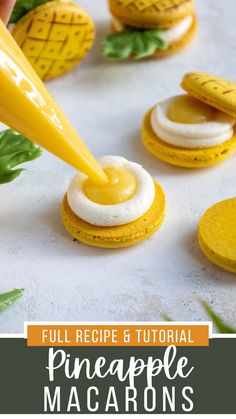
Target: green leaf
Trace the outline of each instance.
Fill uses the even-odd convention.
[[[5,309],[10,305],[17,300],[23,295],[24,291],[24,289],[15,289],[11,291],[3,294],[0,294],[0,311],[4,310]]]
[[[234,334],[236,333],[236,329],[233,328],[225,323],[220,317],[206,302],[202,301],[200,301],[201,304],[207,314],[210,318],[217,329],[219,333],[224,334]],[[162,315],[163,320],[168,321],[173,321],[169,316],[168,314],[164,313]]]
[[[13,10],[9,23],[15,23],[28,12],[33,9],[42,4],[49,2],[51,0],[16,0],[16,3]]]
[[[15,179],[25,169],[21,168],[15,169],[15,167],[22,163],[33,160],[40,156],[41,152],[40,148],[35,145],[29,140],[11,129],[7,129],[7,130],[0,132],[0,184],[8,183]]]
[[[167,47],[167,43],[162,39],[163,30],[143,29],[129,28],[125,28],[124,30],[111,34],[104,38],[103,43],[103,55],[109,58],[122,59],[128,58],[132,56],[136,59],[140,59],[151,56],[154,54],[157,49],[163,49]]]
[[[145,33],[145,38],[146,38],[154,42],[157,46],[157,48],[164,49],[168,47],[167,43],[162,37],[162,33],[164,32],[158,29],[158,30],[152,29],[154,30],[146,30]]]
[[[164,321],[168,322],[172,322],[173,321],[171,317],[166,313],[162,313],[161,317],[162,317]]]
[[[210,318],[217,329],[219,333],[224,334],[234,334],[236,333],[236,329],[234,329],[230,326],[225,323],[220,317],[206,302],[202,301],[201,300],[201,304],[204,309]]]

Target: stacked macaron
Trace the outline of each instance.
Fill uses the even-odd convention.
[[[196,31],[197,23],[194,8],[194,0],[109,0],[109,5],[111,13],[113,17],[112,26],[113,33],[107,36],[104,40],[104,46],[103,51],[104,55],[111,58],[124,59],[129,57],[133,57],[139,59],[152,56],[158,57],[167,55],[180,49],[191,40]]]
[[[160,102],[147,113],[144,119],[142,134],[144,144],[149,151],[160,159],[172,165],[190,168],[199,168],[212,166],[224,160],[232,154],[236,149],[236,137],[235,133],[236,115],[236,83],[228,81],[222,78],[204,73],[194,72],[185,75],[182,82],[182,86],[188,94],[177,96],[171,98]]]

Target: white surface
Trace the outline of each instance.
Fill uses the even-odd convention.
[[[105,0],[79,0],[92,13],[97,25],[97,41],[92,53],[74,72],[65,77],[49,83],[48,86],[74,125],[85,139],[96,156],[107,154],[120,154],[129,159],[141,163],[163,186],[166,192],[168,208],[166,220],[160,231],[142,244],[129,249],[110,251],[92,248],[75,242],[66,232],[61,222],[60,213],[61,200],[74,173],[73,169],[45,152],[42,158],[26,165],[28,170],[13,183],[0,187],[0,221],[1,225],[0,256],[0,291],[4,292],[15,287],[25,287],[24,297],[0,315],[0,332],[22,332],[24,320],[90,320],[161,320],[161,313],[166,312],[175,320],[205,320],[206,316],[198,303],[198,299],[208,300],[226,320],[236,324],[236,276],[214,267],[202,254],[197,243],[197,224],[202,212],[215,202],[236,195],[235,177],[236,155],[218,167],[209,170],[195,171],[174,168],[158,161],[145,150],[140,141],[140,127],[144,113],[159,100],[180,93],[179,83],[184,73],[195,69],[217,73],[236,80],[235,29],[235,0],[197,0],[200,23],[200,31],[195,41],[181,53],[167,59],[132,63],[115,63],[102,58],[99,51],[101,37],[108,32],[109,18]]]

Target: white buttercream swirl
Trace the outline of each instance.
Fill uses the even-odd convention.
[[[130,162],[125,158],[118,156],[105,156],[98,160],[103,168],[112,167],[123,168],[131,173],[136,178],[137,184],[137,190],[134,196],[128,200],[118,204],[112,205],[104,205],[96,203],[88,198],[85,194],[83,188],[83,184],[87,177],[83,174],[78,172],[74,177],[71,182],[68,189],[67,194],[68,203],[72,211],[79,217],[90,224],[100,226],[116,226],[126,224],[135,221],[146,213],[150,208],[154,200],[155,194],[155,186],[152,177],[139,164]]]
[[[161,34],[161,38],[168,44],[177,41],[187,34],[191,27],[193,22],[193,16],[191,15],[189,16],[188,16],[176,25],[171,28],[164,30]]]
[[[178,147],[193,149],[213,147],[223,143],[231,138],[234,133],[234,126],[236,121],[230,116],[220,111],[215,111],[214,118],[212,121],[196,124],[192,124],[176,123],[168,118],[168,109],[172,101],[176,99],[176,97],[174,97],[157,104],[153,110],[151,116],[151,123],[153,130],[158,137],[165,142]]]

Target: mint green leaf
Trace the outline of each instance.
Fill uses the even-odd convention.
[[[151,55],[158,49],[166,49],[168,45],[167,44],[161,37],[161,35],[160,30],[151,30],[145,32],[145,39],[148,41],[150,50],[153,49],[153,53],[152,51]]]
[[[171,317],[166,313],[162,313],[161,317],[162,317],[164,321],[168,322],[172,322],[173,321]]]
[[[230,326],[225,323],[220,317],[206,302],[202,301],[201,300],[201,304],[204,309],[210,318],[217,329],[219,333],[224,334],[234,334],[236,333],[236,329],[234,329]]]
[[[140,47],[142,41],[143,48],[140,48],[135,51],[134,52],[134,58],[137,59],[141,59],[152,56],[156,51],[160,41],[154,42],[150,39],[144,34],[143,33],[141,37]]]
[[[158,43],[162,48],[166,48],[167,47],[167,43],[162,37],[163,30],[157,29],[150,29],[145,31],[145,37],[149,39]]]
[[[16,3],[13,10],[9,23],[15,23],[28,12],[33,9],[42,4],[49,2],[51,0],[16,0]]]
[[[15,167],[22,163],[33,160],[40,156],[41,152],[40,148],[35,145],[29,140],[11,129],[7,129],[7,130],[0,132],[0,184],[6,183],[10,182],[16,178],[25,169],[21,168],[15,169]]]
[[[24,291],[24,289],[15,289],[11,291],[3,294],[0,294],[0,311],[4,310],[5,309],[10,305],[17,300],[23,295]]]
[[[222,334],[234,334],[236,333],[236,329],[233,328],[225,323],[215,311],[204,301],[200,301],[200,302],[202,306],[213,323],[217,329],[218,332]],[[168,321],[173,321],[169,316],[167,313],[163,313],[162,316],[163,320]]]
[[[124,59],[131,57],[133,57],[136,59],[140,59],[151,56],[154,54],[157,49],[162,49],[167,47],[167,43],[161,37],[163,32],[162,30],[144,29],[128,28],[123,29],[125,30],[111,34],[104,38],[103,43],[103,49],[102,51],[104,56],[109,58]]]
[[[138,58],[140,56],[142,56],[142,52],[145,51],[146,51],[145,38],[142,33],[137,31],[137,32],[133,34],[133,43],[132,52],[135,57],[136,58]]]
[[[131,55],[132,51],[132,32],[130,29],[126,29],[123,33],[123,35],[121,36],[113,36],[118,34],[111,34],[106,37],[103,41],[103,54],[108,57],[111,58],[115,58],[122,59],[127,58]]]

